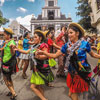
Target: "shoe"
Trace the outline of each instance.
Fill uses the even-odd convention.
[[[16,100],[17,95],[13,96],[9,99],[13,100]]]
[[[22,74],[22,77],[25,79],[27,79],[27,75],[26,74]]]
[[[12,93],[11,92],[7,92],[9,93],[5,96],[12,96]]]

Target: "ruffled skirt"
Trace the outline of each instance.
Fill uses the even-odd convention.
[[[39,72],[34,72],[32,73],[31,80],[30,79],[31,84],[42,85],[53,81],[54,80],[54,76],[52,72],[52,70],[49,74],[48,72],[48,75],[45,75]]]
[[[89,87],[89,84],[78,75],[77,74],[72,77],[70,73],[68,73],[66,82],[68,87],[69,88],[71,93],[82,93],[88,91]]]

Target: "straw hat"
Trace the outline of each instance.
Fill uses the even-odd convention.
[[[50,31],[48,30],[43,32],[45,37],[45,39],[48,32]]]
[[[37,32],[43,35],[44,39],[45,38],[44,33],[40,30],[35,30],[34,33],[38,33]]]
[[[69,27],[74,26],[78,28],[79,30],[80,28],[80,32],[81,30],[83,37],[85,35],[85,31],[82,26],[77,23],[73,23],[69,24]]]
[[[5,31],[13,35],[14,35],[14,33],[12,29],[10,28],[3,28],[4,30]]]
[[[42,32],[44,31],[39,30],[35,30],[34,34],[35,33],[38,32],[42,34],[44,37],[45,38],[46,38],[46,34],[50,31],[49,30]]]

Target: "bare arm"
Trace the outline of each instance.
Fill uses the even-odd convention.
[[[89,56],[100,59],[100,54],[98,54],[94,52],[93,51],[92,49],[89,54],[91,55]]]
[[[15,55],[15,49],[12,48],[16,45],[11,44],[10,46],[11,54],[14,55]]]
[[[29,41],[27,42],[31,45],[35,44],[34,43],[34,40],[33,42]]]
[[[60,56],[61,54],[62,56],[62,52],[59,50],[55,53],[50,53],[43,51],[39,50],[41,51],[38,51],[38,53],[42,53],[49,57],[54,58],[56,58]]]
[[[91,46],[91,48],[97,50],[97,47],[95,46]]]
[[[48,58],[46,55],[42,54],[38,54],[38,52],[35,53],[35,58],[39,59],[40,60],[44,60]],[[43,52],[44,50],[44,52],[48,52],[47,48],[44,48]]]
[[[61,47],[57,45],[54,43],[53,42],[53,46],[58,49],[61,49]]]
[[[18,51],[22,53],[27,54],[31,51],[31,49],[25,50],[18,49]]]

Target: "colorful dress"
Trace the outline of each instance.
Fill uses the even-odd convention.
[[[66,81],[67,85],[69,88],[72,94],[73,93],[81,93],[87,91],[88,91],[89,87],[89,83],[87,82],[90,82],[86,80],[91,76],[91,68],[87,61],[87,57],[86,52],[90,53],[89,52],[91,51],[91,47],[89,43],[86,41],[82,40],[81,43],[81,44],[77,50],[76,49],[77,55],[75,52],[74,54],[71,58],[70,61],[70,65],[68,67],[68,71],[69,71],[67,76],[67,80]],[[69,54],[65,52],[67,52],[67,47],[68,49],[67,43],[63,46],[62,47],[61,52],[67,55]],[[80,61],[80,65],[81,64],[83,68],[80,70],[79,71],[79,66],[78,64]],[[75,58],[77,57],[78,59]],[[82,70],[84,69],[85,71]]]
[[[18,71],[18,67],[17,67],[17,60],[16,60],[16,55],[13,55],[11,54],[11,49],[10,49],[10,46],[12,44],[15,45],[15,41],[14,40],[12,40],[6,44],[6,46],[4,47],[4,51],[3,51],[2,71],[4,75],[6,75],[8,78],[11,74],[14,73]],[[9,71],[7,72],[6,70],[3,69],[8,67]],[[9,67],[8,66],[9,66]]]
[[[97,65],[93,70],[94,74],[95,72],[95,75],[100,68],[100,60],[99,58]],[[100,45],[100,41],[97,45],[97,52],[99,55]],[[100,76],[100,71],[98,75]]]
[[[18,43],[18,49],[23,49],[23,45],[22,47],[23,44],[23,41],[21,40],[19,40]],[[16,51],[16,57],[21,58],[21,55],[20,57],[21,53],[18,51]]]
[[[100,47],[100,41],[97,45],[97,53],[99,53]],[[100,58],[98,61],[98,65],[100,65]]]
[[[63,55],[62,55],[58,57],[58,66],[57,75],[65,76],[64,71],[65,64],[63,63],[65,63],[64,60],[65,59]],[[57,38],[56,39],[56,44],[61,47],[65,44],[65,41],[64,32],[61,32]]]
[[[47,39],[47,41],[49,52],[50,52],[54,51],[52,50],[53,46],[53,40],[51,39]]]
[[[31,84],[41,85],[44,84],[48,84],[48,83],[53,81],[54,80],[54,76],[52,72],[48,63],[48,59],[44,60],[40,60],[36,59],[37,65],[33,67],[33,71],[32,75],[31,80],[30,79]],[[39,48],[41,50],[45,49],[43,48],[48,48],[48,45],[46,43],[42,43]]]
[[[29,41],[26,37],[23,41],[23,50],[28,50],[30,48],[30,44],[28,43]],[[28,60],[29,58],[29,54],[21,54],[21,58],[24,59]]]
[[[23,40],[19,40],[18,43],[18,49],[23,49]],[[21,52],[18,57],[18,58],[22,59]]]

